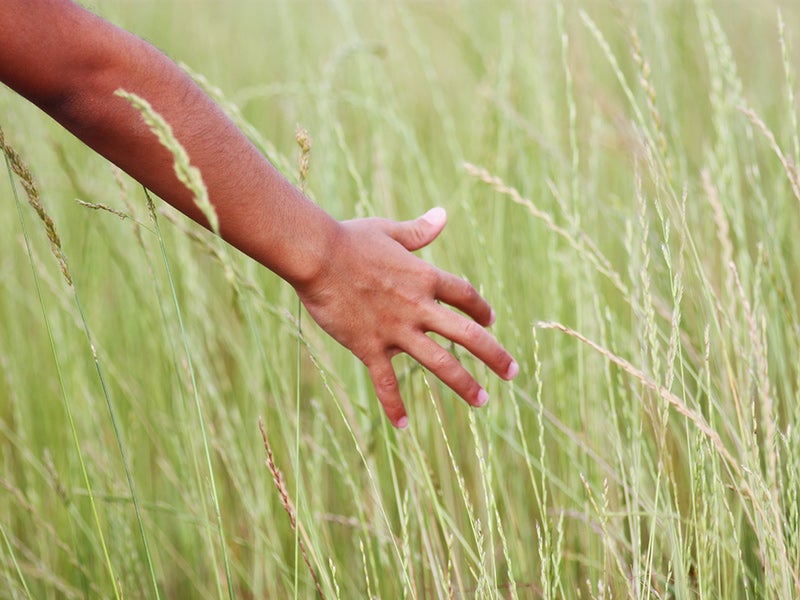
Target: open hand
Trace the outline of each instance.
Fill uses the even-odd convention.
[[[487,402],[489,395],[453,355],[425,333],[435,332],[464,347],[504,379],[512,379],[518,373],[518,366],[511,356],[486,329],[494,320],[494,311],[469,282],[429,264],[411,253],[433,241],[444,228],[447,216],[443,208],[435,208],[416,220],[401,222],[372,218],[342,222],[325,265],[311,282],[297,290],[299,297],[317,323],[340,343],[349,349],[366,365],[379,400],[392,424],[399,428],[407,427],[408,419],[391,358],[401,352],[407,353],[428,369],[472,406],[479,407]],[[439,301],[463,311],[465,316],[443,305]]]

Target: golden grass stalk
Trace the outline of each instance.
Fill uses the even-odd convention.
[[[773,133],[756,113],[753,109],[740,105],[738,108],[751,122],[756,128],[760,130],[767,140],[771,148],[776,155],[786,174],[795,197],[800,201],[800,175],[796,166],[784,153],[777,141]]]
[[[298,124],[296,127],[295,134],[296,141],[301,150],[301,154],[299,160],[299,165],[300,189],[305,195],[307,182],[310,165],[310,155],[312,140],[307,130]]]
[[[340,600],[341,596],[340,588],[338,582],[336,575],[337,573],[336,565],[331,557],[329,560],[329,565],[331,572],[331,576],[334,587],[335,593],[335,597]]]
[[[101,203],[95,203],[84,201],[80,199],[76,199],[77,204],[86,208],[93,210],[105,211],[116,216],[121,220],[131,219],[132,217],[126,213]]]
[[[538,208],[530,199],[523,197],[517,189],[504,182],[502,178],[494,175],[485,168],[466,162],[463,165],[468,174],[489,185],[498,192],[509,197],[513,202],[526,208],[536,218],[542,221],[551,230],[563,238],[581,255],[587,258],[597,271],[607,277],[622,294],[625,299],[629,297],[628,289],[610,262],[590,239],[582,232],[578,232],[578,237],[556,223],[552,215]],[[551,192],[558,197],[555,187],[548,182]]]
[[[536,327],[542,329],[554,329],[573,337],[593,349],[632,376],[647,388],[657,393],[679,413],[688,419],[706,438],[724,461],[736,481],[732,485],[745,497],[749,499],[760,520],[760,524],[748,510],[746,516],[754,531],[761,539],[764,523],[773,523],[778,527],[774,531],[776,539],[763,539],[761,543],[763,548],[775,543],[779,560],[787,567],[796,589],[800,589],[800,583],[796,569],[792,568],[788,562],[789,558],[780,527],[780,509],[772,492],[767,500],[764,493],[756,493],[749,480],[755,475],[752,470],[735,458],[724,444],[718,433],[709,425],[703,415],[689,407],[683,400],[645,374],[629,362],[572,329],[556,322],[537,322]],[[761,487],[761,483],[756,480],[756,486]]]
[[[733,263],[734,251],[733,244],[731,240],[730,227],[728,219],[723,205],[720,199],[718,190],[714,185],[711,179],[711,175],[707,169],[703,169],[701,173],[703,188],[714,213],[714,219],[717,229],[717,235],[722,251],[722,259],[725,265]],[[731,299],[734,297],[733,275],[728,269],[725,284],[726,296]]]
[[[656,140],[664,162],[667,178],[670,182],[672,179],[672,169],[670,159],[668,152],[668,147],[662,118],[657,106],[657,98],[655,88],[652,82],[650,64],[644,56],[642,51],[640,39],[637,30],[632,27],[630,31],[631,42],[634,61],[639,69],[639,77],[640,83],[646,94],[648,110],[655,126],[656,134]]]
[[[60,238],[55,228],[54,222],[42,205],[38,188],[29,169],[24,163],[20,155],[11,145],[7,143],[2,128],[0,128],[0,149],[4,152],[8,159],[12,170],[18,178],[24,189],[29,203],[44,224],[46,233],[49,240],[52,252],[58,261],[63,275],[69,286],[72,286],[72,277],[62,247]]]
[[[320,582],[308,556],[303,538],[306,535],[301,524],[298,524],[294,505],[289,495],[283,475],[279,468],[276,466],[273,453],[267,437],[266,431],[263,423],[263,419],[259,418],[258,423],[267,456],[267,463],[280,497],[281,503],[289,518],[291,527],[294,532],[300,531],[303,537],[298,537],[298,542],[304,561],[308,567],[316,587],[318,593],[321,598],[325,598]]]
[[[794,87],[795,83],[790,57],[791,53],[786,37],[786,28],[781,9],[778,6],[777,15],[780,44],[785,76],[787,99],[792,135],[794,164],[800,163],[800,139],[798,123],[798,118],[795,101]]]
[[[719,454],[725,461],[733,473],[739,476],[740,480],[739,485],[742,491],[754,501],[758,498],[745,479],[742,468],[725,445],[718,433],[712,429],[702,414],[687,406],[684,401],[669,390],[659,384],[628,361],[589,339],[582,334],[560,323],[539,321],[535,326],[540,329],[551,329],[560,331],[574,338],[588,346],[612,362],[639,381],[642,385],[658,394],[671,405],[677,412],[685,417],[695,425],[708,439]]]
[[[753,373],[759,395],[765,439],[766,453],[765,457],[768,470],[768,481],[777,498],[777,458],[775,453],[776,447],[776,426],[773,416],[773,405],[769,375],[766,349],[763,345],[758,324],[736,268],[735,263],[731,262],[729,268],[733,276],[739,297],[748,327],[749,336],[753,349],[754,359],[756,363]],[[756,439],[756,423],[754,418],[753,427],[753,444]]]

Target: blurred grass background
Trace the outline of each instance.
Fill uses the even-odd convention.
[[[65,284],[42,229],[14,177],[0,177],[0,597],[313,597],[449,598],[608,597],[786,598],[800,594],[798,294],[798,134],[796,104],[800,9],[792,2],[525,2],[173,1],[106,2],[89,7],[156,45],[203,79],[289,178],[297,181],[296,123],[313,136],[308,193],[337,218],[373,215],[411,219],[435,204],[447,207],[450,221],[441,238],[421,255],[477,284],[499,313],[494,333],[520,361],[521,374],[512,385],[502,383],[464,355],[493,397],[487,408],[473,412],[409,360],[396,359],[411,420],[407,433],[390,430],[359,362],[302,318],[302,349],[297,360],[297,301],[291,289],[264,269],[226,249],[160,202],[156,230],[141,189],[8,90],[0,89],[0,125],[30,168],[62,240],[75,286]],[[273,478],[258,425],[260,416],[295,513],[307,563]],[[120,432],[117,440],[86,331],[91,337]],[[124,449],[141,513],[141,533],[118,445]],[[194,400],[196,391],[208,435],[209,469]],[[129,218],[86,208],[74,199],[111,206]],[[216,519],[212,479],[221,513]]]

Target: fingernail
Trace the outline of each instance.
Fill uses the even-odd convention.
[[[489,322],[488,324],[489,326],[493,325],[496,319],[496,314],[493,308],[491,311]]]
[[[480,407],[484,406],[489,400],[489,396],[485,389],[481,389],[478,394],[476,400],[475,406]]]
[[[503,379],[509,380],[513,379],[518,374],[519,370],[519,366],[516,361],[512,361]]]
[[[409,424],[409,420],[407,416],[403,416],[397,421],[395,426],[399,429],[403,430],[407,428]]]
[[[432,225],[437,226],[443,224],[446,220],[447,217],[445,208],[440,207],[436,207],[426,212],[421,218],[426,221]]]

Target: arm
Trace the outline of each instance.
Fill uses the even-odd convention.
[[[293,286],[314,319],[330,334],[365,362],[382,406],[395,427],[408,423],[390,357],[399,352],[408,352],[473,406],[484,404],[487,394],[457,360],[425,334],[433,330],[465,347],[503,378],[513,378],[518,368],[511,357],[484,328],[493,322],[493,311],[471,285],[418,259],[411,252],[431,242],[445,226],[444,211],[435,210],[416,220],[402,223],[378,219],[337,222],[285,180],[222,112],[171,60],[142,40],[114,26],[68,0],[3,0],[0,4],[0,80],[38,106],[97,152],[103,155],[169,203],[199,222],[208,225],[187,189],[175,178],[171,157],[127,102],[113,93],[121,87],[146,99],[169,123],[203,177],[220,222],[220,233],[227,241],[278,274]],[[437,303],[438,299],[465,312],[470,319]]]

